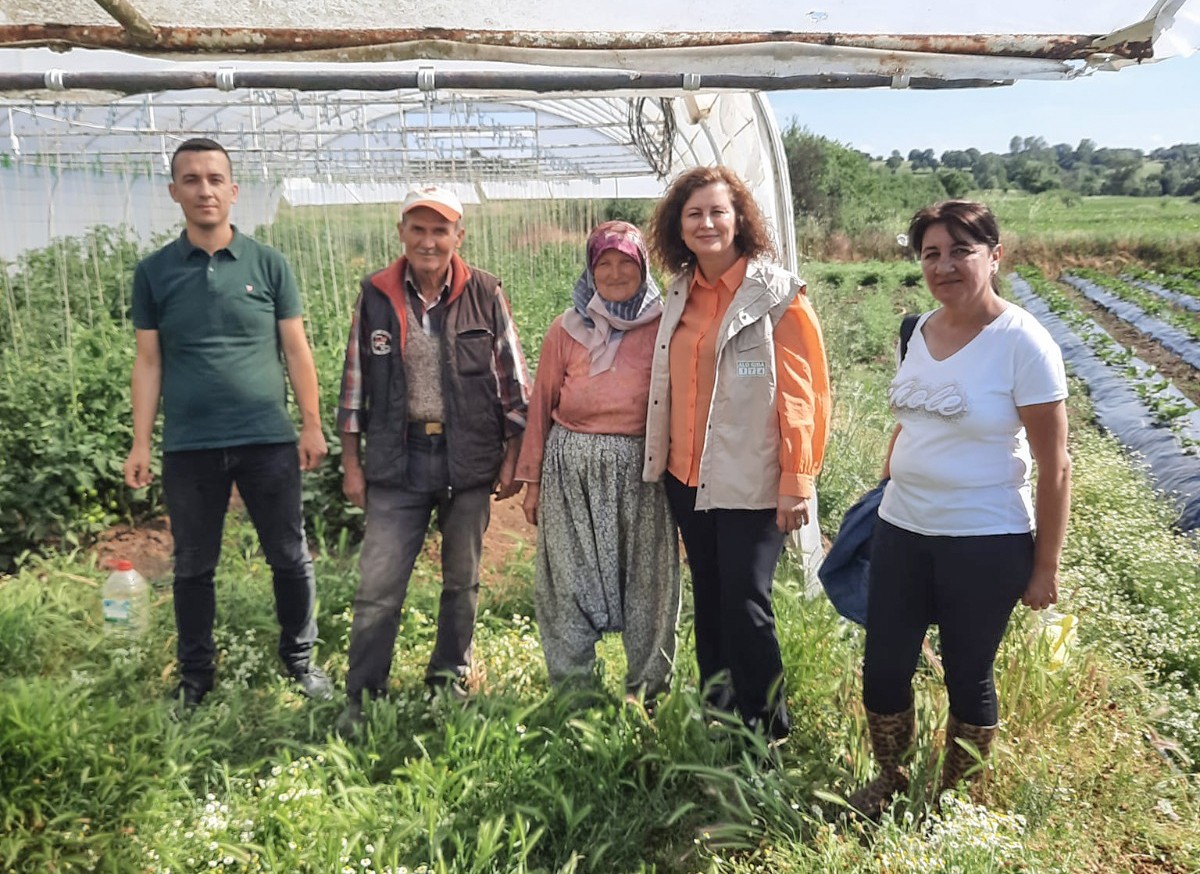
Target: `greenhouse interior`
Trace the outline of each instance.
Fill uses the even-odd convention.
[[[798,268],[790,184],[779,128],[765,93],[776,89],[881,87],[903,89],[1002,87],[1020,79],[1068,79],[1116,71],[1190,52],[1198,27],[1195,0],[1162,0],[1143,10],[1112,0],[1064,8],[1023,0],[987,12],[944,2],[915,13],[885,2],[837,3],[803,13],[761,1],[700,13],[674,3],[629,3],[587,10],[524,1],[482,14],[474,3],[325,5],[310,11],[277,1],[238,11],[212,2],[0,0],[0,190],[8,227],[0,242],[4,295],[0,326],[8,366],[59,355],[75,395],[93,365],[81,334],[116,331],[102,342],[130,349],[129,277],[138,257],[180,232],[180,213],[168,194],[170,155],[189,136],[212,136],[230,150],[240,191],[233,219],[243,229],[284,251],[302,280],[311,340],[333,375],[360,277],[397,256],[396,205],[414,185],[434,183],[452,188],[467,206],[466,257],[503,277],[532,364],[545,323],[568,303],[580,243],[598,220],[617,217],[642,222],[670,179],[687,167],[723,163],[745,178],[771,224],[782,263]],[[806,554],[820,557],[819,536],[812,525],[804,536]]]

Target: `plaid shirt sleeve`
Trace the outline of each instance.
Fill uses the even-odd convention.
[[[494,353],[500,401],[505,414],[505,438],[509,439],[522,434],[525,430],[530,391],[528,374],[508,302],[499,284],[496,292]]]
[[[366,429],[366,412],[363,407],[364,368],[368,362],[362,358],[360,345],[362,298],[361,293],[355,305],[346,351],[337,414],[337,432],[342,433],[360,433]]]

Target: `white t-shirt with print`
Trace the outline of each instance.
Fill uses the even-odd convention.
[[[941,362],[931,357],[921,331],[931,312],[920,316],[905,357],[887,391],[890,407],[902,427],[891,455],[890,475],[878,516],[899,527],[919,534],[961,536],[1022,533],[1033,530],[1030,450],[1016,407],[1058,401],[1068,396],[1062,354],[1048,332],[1025,310],[1010,302],[1006,310],[962,348]]]

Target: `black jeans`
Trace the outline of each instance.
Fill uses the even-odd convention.
[[[701,684],[712,702],[720,705],[728,701],[729,689],[722,684],[732,683],[733,701],[746,724],[754,730],[765,730],[772,739],[786,736],[791,727],[783,687],[783,666],[771,600],[773,576],[783,547],[784,536],[776,527],[776,510],[695,509],[697,488],[689,487],[668,473],[665,478],[667,498],[681,533],[692,577],[696,650]]]
[[[260,545],[273,574],[276,613],[281,629],[278,651],[289,673],[307,667],[318,632],[314,616],[315,578],[303,528],[299,458],[296,443],[286,443],[164,453],[163,482],[174,541],[174,604],[178,634],[178,658],[182,674],[210,686],[216,655],[212,632],[215,613],[214,573],[219,559],[224,521],[232,488],[235,483],[258,534]]]
[[[962,722],[989,727],[997,723],[998,711],[993,674],[994,660],[1014,606],[1027,585],[1033,565],[1033,539],[1030,533],[956,537],[915,534],[879,519],[872,541],[862,698],[868,710],[886,715],[906,710],[912,702],[911,682],[928,625],[939,625],[942,658],[951,712]]]

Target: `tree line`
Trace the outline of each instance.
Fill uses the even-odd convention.
[[[1007,153],[983,152],[977,149],[947,150],[937,157],[933,149],[911,150],[906,159],[896,149],[883,162],[890,172],[898,173],[906,166],[913,173],[927,171],[937,175],[949,192],[982,189],[1019,190],[1035,193],[1061,188],[1082,195],[1119,195],[1144,197],[1200,195],[1200,144],[1178,144],[1145,153],[1140,149],[1099,147],[1091,139],[1082,139],[1076,147],[1064,142],[1050,146],[1044,138],[1013,136]]]
[[[938,199],[963,197],[973,190],[1022,191],[1035,194],[1058,189],[1066,196],[1120,195],[1144,197],[1187,196],[1200,202],[1200,144],[1180,144],[1146,153],[1136,149],[1098,147],[1092,140],[1084,139],[1075,147],[1065,144],[1051,146],[1041,137],[1012,137],[1008,153],[984,152],[974,149],[944,151],[939,157],[932,149],[911,150],[906,158],[896,149],[887,159],[856,150],[819,136],[793,123],[783,133],[796,214],[803,222],[823,230],[853,233],[879,225]]]

